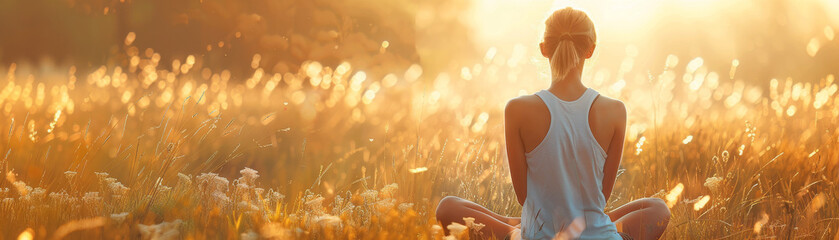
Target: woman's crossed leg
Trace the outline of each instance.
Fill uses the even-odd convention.
[[[642,198],[630,202],[607,213],[612,221],[616,224],[618,231],[627,234],[634,240],[639,240],[658,239],[664,232],[669,222],[671,214],[667,206],[664,201],[658,198]]]
[[[658,239],[663,233],[669,223],[670,215],[669,209],[661,199],[655,198],[644,198],[630,202],[607,213],[612,221],[616,224],[618,231],[630,236],[634,240]],[[448,196],[442,199],[438,205],[436,212],[437,220],[441,222],[445,232],[448,234],[447,226],[454,222],[465,224],[464,217],[474,217],[476,223],[485,224],[485,227],[481,229],[479,235],[485,238],[503,238],[512,234],[515,238],[519,230],[520,218],[503,216],[493,212],[478,204],[458,197]]]
[[[514,231],[517,231],[520,223],[520,218],[503,216],[493,212],[478,204],[458,197],[450,196],[442,198],[439,203],[436,212],[436,218],[441,224],[446,234],[448,234],[447,226],[454,222],[466,225],[463,218],[469,217],[475,218],[475,223],[480,223],[486,225],[479,231],[479,236],[484,239],[491,239],[493,238],[502,239]]]

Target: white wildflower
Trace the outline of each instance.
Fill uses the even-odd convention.
[[[11,184],[12,183],[16,182],[16,173],[15,175],[14,170],[9,170],[11,171],[7,172],[5,178],[6,176],[7,182],[8,180]]]
[[[374,206],[377,211],[381,213],[385,213],[389,211],[394,208],[395,204],[395,200],[393,199],[384,199],[375,203]]]
[[[229,184],[229,182],[226,178],[218,176],[215,176],[213,179],[214,184],[217,186],[223,186],[225,190],[223,191],[227,191],[227,188]]]
[[[178,186],[185,186],[183,187],[189,186],[192,184],[192,180],[191,176],[183,174],[184,173],[179,173],[177,174],[178,178]]]
[[[447,226],[447,228],[452,236],[458,236],[464,232],[468,229],[466,226],[456,222],[452,222],[451,224]]]
[[[323,226],[334,227],[341,227],[341,220],[339,217],[331,215],[326,214],[318,216],[314,220],[314,221]]]
[[[441,226],[437,224],[436,224],[431,227],[432,232],[432,236],[434,236],[439,235],[443,233],[443,230]]]
[[[238,208],[243,211],[258,211],[259,209],[257,206],[246,201],[242,201],[238,203]]]
[[[48,194],[48,197],[52,200],[58,202],[62,202],[69,198],[71,196],[65,192],[52,192]]]
[[[198,184],[199,190],[211,194],[215,192],[227,192],[229,188],[229,182],[226,178],[218,176],[218,174],[214,173],[203,173],[196,177]]]
[[[464,217],[463,219],[466,226],[468,227],[474,223],[475,219],[476,218],[470,217]]]
[[[115,183],[117,183],[117,179],[112,177],[106,177],[108,178],[104,178],[104,183],[105,185],[109,185]]]
[[[216,203],[223,204],[229,203],[230,202],[230,198],[225,194],[221,192],[216,192],[211,195],[213,199]]]
[[[112,220],[118,223],[120,223],[124,221],[128,215],[128,212],[124,212],[116,214],[111,214],[110,216]]]
[[[199,190],[204,197],[210,199],[218,204],[225,204],[230,203],[230,199],[227,195],[229,188],[229,182],[226,178],[218,176],[218,174],[214,173],[203,173],[195,178],[198,185]]]
[[[484,226],[485,228],[485,224],[475,222],[475,218],[469,217],[464,217],[463,219],[467,227],[475,231],[480,231]]]
[[[88,192],[83,195],[82,200],[85,204],[90,204],[92,205],[97,203],[101,201],[103,199],[99,196],[99,192]]]
[[[255,179],[259,177],[258,173],[259,172],[255,170],[250,168],[245,167],[244,169],[240,171],[240,174],[242,174],[242,176],[239,181],[243,180],[247,183],[251,185],[255,182]]]
[[[252,198],[254,189],[256,184],[255,181],[259,176],[257,171],[253,169],[247,167],[239,172],[243,175],[234,182],[234,195],[239,196],[246,201],[251,201],[250,199]]]
[[[250,188],[252,188],[246,184],[242,182],[238,182],[234,187],[234,194],[238,196],[241,196],[247,200],[250,192]]]
[[[308,211],[314,214],[319,215],[324,214],[323,203],[324,199],[323,197],[319,195],[315,197],[311,195],[309,200],[305,201],[305,205],[307,206]]]
[[[392,183],[383,187],[379,194],[381,198],[393,198],[397,189],[398,189],[398,185],[396,183]]]
[[[703,185],[707,187],[712,191],[716,192],[721,187],[723,180],[723,178],[721,177],[710,177],[706,179],[704,184]]]
[[[75,177],[77,174],[77,172],[71,171],[65,171],[64,174],[68,180],[72,181]]]
[[[109,183],[108,185],[112,194],[117,195],[126,195],[129,190],[130,189],[119,182],[114,182],[116,181]]]
[[[27,189],[30,193],[27,195],[20,197],[24,200],[36,201],[40,201],[44,199],[45,196],[46,198],[46,190],[42,188],[38,187],[31,189],[31,187],[27,187]]]
[[[402,212],[405,212],[412,208],[415,205],[412,203],[402,203],[398,205],[398,209]]]
[[[21,196],[23,197],[27,197],[33,190],[33,188],[27,185],[21,181],[18,181],[13,184],[18,190]]]
[[[277,192],[272,189],[270,194],[269,195],[272,200],[278,201],[285,198],[285,195],[281,194],[282,193]]]
[[[20,181],[16,181],[16,176],[13,171],[9,171],[6,175],[6,178],[15,188],[18,191],[19,195],[24,196],[28,195],[30,190],[31,190],[31,187],[27,186],[24,182]]]
[[[109,175],[108,173],[102,172],[95,172],[94,174],[96,175],[99,180],[100,181],[104,181]]]
[[[172,187],[169,187],[164,185],[160,185],[158,188],[158,191],[161,193],[167,193],[171,191],[172,189]]]
[[[339,215],[342,214],[352,214],[354,209],[357,207],[354,204],[350,203],[349,203],[345,205],[344,204],[343,208],[338,209],[338,206],[335,207],[337,208],[333,210],[333,213],[335,213]]]
[[[378,198],[378,192],[375,190],[368,190],[360,194],[366,203],[371,203],[375,202]]]

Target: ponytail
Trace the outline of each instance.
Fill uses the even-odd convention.
[[[574,42],[569,33],[566,33],[561,36],[550,61],[552,71],[553,79],[558,80],[564,79],[569,72],[578,65],[581,60],[580,54],[578,53]]]

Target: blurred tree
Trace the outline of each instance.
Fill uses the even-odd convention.
[[[0,61],[7,63],[21,61],[37,61],[45,57],[77,65],[82,69],[127,60],[120,54],[126,36],[130,31],[137,34],[133,44],[142,55],[148,49],[161,54],[163,64],[175,59],[182,59],[191,54],[204,61],[203,66],[215,69],[229,69],[236,73],[251,73],[251,59],[256,53],[262,56],[259,66],[268,71],[283,72],[296,70],[303,61],[320,61],[327,66],[334,66],[343,61],[349,61],[357,68],[372,69],[391,69],[395,67],[405,67],[417,61],[414,25],[415,4],[408,0],[383,1],[369,0],[332,1],[328,0],[299,1],[293,0],[260,0],[248,1],[226,0],[199,0],[181,1],[159,0],[140,1],[124,0],[64,0],[63,4],[41,1],[11,0],[0,2],[0,20],[11,24],[0,24],[0,32],[9,37],[0,38]]]

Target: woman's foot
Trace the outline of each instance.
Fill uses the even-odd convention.
[[[505,240],[520,240],[521,238],[521,232],[520,228],[515,228],[514,230],[510,231],[506,237],[505,235]]]

